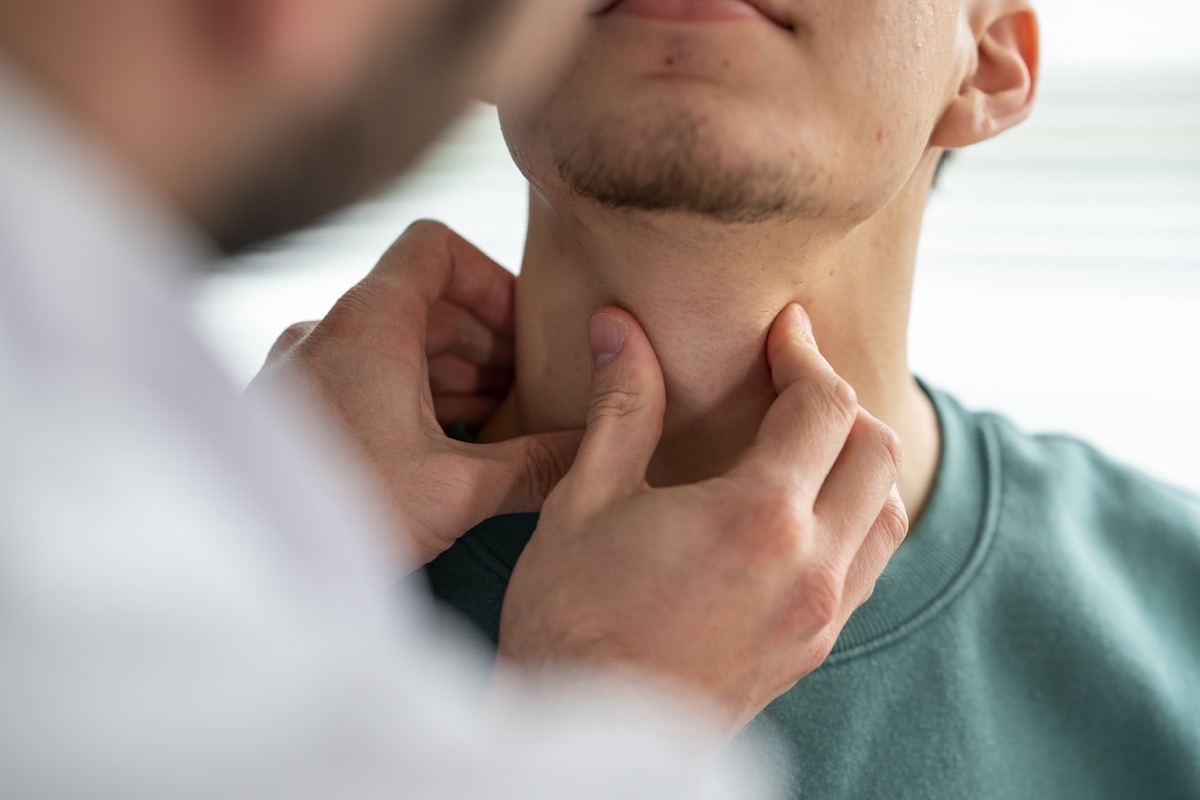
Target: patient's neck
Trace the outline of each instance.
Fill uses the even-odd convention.
[[[586,320],[601,306],[614,304],[633,313],[648,334],[663,369],[668,399],[664,434],[648,475],[651,485],[668,485],[711,477],[728,469],[751,443],[775,394],[765,356],[765,338],[774,318],[789,302],[800,302],[811,316],[818,345],[835,370],[857,390],[861,405],[901,434],[907,459],[899,488],[914,519],[925,503],[936,467],[939,447],[936,418],[928,401],[908,372],[906,338],[915,252],[926,191],[907,192],[892,206],[853,230],[821,230],[807,223],[783,222],[731,226],[684,216],[665,216],[605,209],[583,201],[551,201],[533,192],[528,243],[517,295],[517,378],[513,395],[486,435],[492,437],[584,427],[591,380]]]

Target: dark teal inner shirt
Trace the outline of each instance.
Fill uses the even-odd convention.
[[[970,413],[946,395],[928,389],[938,414],[944,448],[926,513],[883,574],[871,599],[852,616],[826,663],[766,709],[751,726],[774,735],[753,738],[795,798],[1200,798],[1200,500],[1120,466],[1070,437],[1025,435],[996,415]],[[514,565],[538,524],[536,514],[495,517],[476,528],[425,570],[433,592],[496,643],[504,593]]]

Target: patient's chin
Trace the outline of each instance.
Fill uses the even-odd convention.
[[[763,154],[745,146],[736,146],[701,114],[685,110],[659,116],[638,114],[575,125],[550,134],[549,141],[557,181],[569,194],[613,209],[698,215],[723,224],[742,224],[820,216],[821,204],[810,194],[815,180],[815,171],[775,165]]]

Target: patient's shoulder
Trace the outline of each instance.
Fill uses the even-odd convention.
[[[1114,459],[1091,444],[1072,436],[1057,434],[1027,434],[999,415],[979,414],[980,424],[992,430],[998,444],[999,464],[1003,477],[1005,512],[1021,517],[1034,517],[1109,531],[1118,536],[1161,536],[1200,540],[1200,498],[1195,493],[1161,480]]]

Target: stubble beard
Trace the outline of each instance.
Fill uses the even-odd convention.
[[[614,115],[606,119],[581,121],[549,135],[554,167],[560,180],[574,196],[590,200],[611,209],[696,215],[722,224],[750,224],[810,217],[819,211],[810,190],[815,180],[814,172],[786,164],[772,164],[764,158],[748,157],[723,144],[717,130],[705,115],[689,108],[670,111]]]
[[[467,107],[471,58],[505,10],[514,4],[509,0],[455,0],[444,4],[426,34],[413,46],[406,31],[396,31],[397,47],[381,50],[371,73],[355,93],[322,118],[298,125],[255,163],[246,166],[212,207],[196,210],[199,221],[222,252],[236,254],[310,224],[381,189],[412,165],[421,152]]]

